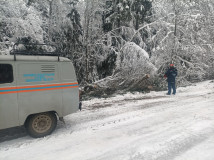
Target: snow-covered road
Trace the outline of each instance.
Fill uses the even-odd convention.
[[[214,160],[214,82],[206,81],[190,87],[179,88],[176,96],[166,96],[164,92],[152,92],[148,94],[135,93],[131,94],[119,95],[115,97],[106,99],[95,99],[83,102],[83,111],[65,117],[66,125],[59,123],[55,132],[51,135],[47,137],[38,139],[34,139],[28,136],[3,142],[0,143],[0,160],[51,160],[55,159],[66,160],[174,160]]]

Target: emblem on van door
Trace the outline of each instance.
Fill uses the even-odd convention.
[[[25,82],[34,82],[49,81],[53,81],[54,79],[55,73],[42,73],[40,74],[24,74],[23,76],[25,79],[26,77]]]

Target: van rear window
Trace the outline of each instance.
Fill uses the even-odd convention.
[[[13,69],[12,65],[8,64],[0,64],[0,84],[6,83],[10,83],[13,82],[13,78],[14,80],[13,75]]]

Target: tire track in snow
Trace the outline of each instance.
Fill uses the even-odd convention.
[[[149,109],[153,109],[154,111],[153,112],[163,111],[163,108],[159,108],[160,105],[167,105],[173,103],[178,103],[174,101],[174,97],[170,97],[166,96],[159,96],[158,98],[154,97],[144,103],[141,102],[145,100],[145,98],[131,99],[131,98],[125,101],[116,101],[115,103],[111,103],[107,108],[112,108],[112,112],[109,112],[108,109],[105,111],[106,105],[102,108],[97,109],[96,107],[93,109],[86,110],[81,113],[81,112],[74,114],[74,116],[69,116],[66,120],[68,124],[67,123],[66,129],[63,125],[59,124],[57,130],[57,132],[61,132],[62,137],[65,134],[71,134],[75,132],[78,132],[86,130],[98,130],[102,128],[107,126],[111,127],[120,123],[134,119],[137,117],[141,117],[145,114],[145,110]],[[18,137],[22,137],[26,135],[21,134],[17,136],[17,133],[14,138],[14,136],[12,136],[8,139],[7,138],[7,137],[2,136],[7,140],[16,139]],[[185,97],[185,100],[192,102],[191,99],[193,98],[197,98],[194,96],[188,96],[190,97]],[[182,97],[175,97],[179,100],[184,100],[184,99],[183,95]],[[211,93],[205,93],[207,94],[198,95],[197,97],[205,96],[206,95]],[[134,116],[128,116],[125,114],[129,113],[130,115],[132,111],[133,115]],[[53,135],[54,139],[55,138],[61,135],[54,134]],[[168,108],[169,107],[165,106],[164,110]],[[19,147],[21,144],[21,140],[18,145]],[[142,103],[139,106],[138,102]],[[90,113],[90,116],[85,114]],[[51,136],[50,135],[47,139],[51,138]],[[128,105],[127,104],[126,106],[127,102],[129,102]],[[98,105],[103,105],[102,103]],[[87,113],[83,114],[81,114],[85,112]],[[30,140],[29,143],[31,143]],[[33,144],[33,139],[32,142]]]
[[[110,151],[96,159],[98,160],[100,159],[104,160],[110,159],[114,160],[121,159],[121,156],[122,155],[127,153],[128,157],[122,159],[133,160],[161,160],[171,160],[180,154],[191,148],[204,141],[212,135],[214,134],[214,127],[210,126],[214,126],[213,122],[210,122],[209,119],[194,119],[194,112],[190,116],[186,115],[185,120],[180,124],[178,123],[173,126],[171,125],[168,126],[167,123],[172,119],[166,120],[166,119],[157,124],[148,124],[148,130],[145,126],[146,131],[142,130],[139,134],[141,138],[133,142],[133,144],[127,144],[127,146],[134,146],[139,145],[136,147],[125,148],[125,152],[120,145],[117,149],[113,149],[117,151]],[[139,146],[141,146],[146,140],[148,144],[144,146],[149,146],[150,140],[153,141],[153,137],[156,137],[156,139],[164,139],[165,136],[166,141],[161,142],[157,143],[150,148],[149,149],[145,148],[141,150],[136,152]],[[157,131],[158,125],[163,126],[163,123],[166,123],[166,128],[162,129]],[[179,122],[179,116],[172,121]],[[133,131],[133,134],[136,134],[138,129]],[[195,102],[195,105],[202,103],[200,102]],[[168,137],[173,134],[175,136]],[[191,113],[191,108],[188,112]],[[149,125],[154,126],[149,128]],[[198,130],[194,128],[201,128]],[[204,101],[208,101],[205,98]],[[129,155],[134,155],[130,157]],[[197,126],[194,125],[199,125]]]
[[[135,102],[131,103],[129,102],[127,106],[126,104],[127,102],[122,101],[124,102],[118,101],[117,105],[112,103],[112,112],[109,112],[109,108],[106,113],[103,107],[95,112],[90,112],[91,114],[90,116],[84,117],[79,116],[80,120],[75,122],[75,118],[77,117],[71,117],[71,119],[67,119],[67,124],[68,122],[67,128],[74,128],[71,130],[75,131],[76,130],[77,131],[90,128],[98,128],[98,126],[103,127],[101,126],[105,126],[108,124],[115,124],[123,121],[124,120],[122,119],[127,120],[131,119],[131,117],[126,117],[128,112],[130,114],[133,112],[135,116],[132,116],[132,118],[143,116],[145,114],[145,110],[150,109],[148,110],[153,109],[154,111],[152,112],[159,112],[163,110],[167,110],[168,108],[172,108],[171,104],[174,104],[174,107],[177,107],[177,102],[170,98],[169,97],[168,101],[158,99],[157,101],[153,102],[145,102],[145,104],[140,101],[143,101],[141,100],[137,100],[141,102],[141,103]],[[178,101],[183,101],[184,105],[188,103],[193,103],[192,99],[199,98],[204,99],[200,97],[207,95],[208,94],[201,94],[203,95],[193,96],[189,96],[184,99],[183,98],[185,97],[178,97]],[[121,115],[123,115],[122,118],[116,118],[120,116]],[[158,107],[162,105],[165,105],[165,107]],[[108,121],[103,123],[102,121]]]
[[[72,118],[68,120],[66,126],[63,123],[59,122],[57,127],[56,130],[60,130],[64,128],[67,130],[70,129],[72,133],[73,132],[77,130],[75,129],[80,129],[78,126],[85,122],[91,121],[92,123],[94,120],[101,119],[114,115],[120,114],[120,112],[119,110],[119,112],[109,113],[111,112],[107,113],[105,112],[104,114],[100,113],[98,116],[93,114],[100,111],[100,109],[105,108],[109,106],[110,107],[115,106],[115,102],[116,104],[116,105],[120,106],[124,105],[124,102],[120,101],[115,101],[111,102],[110,104],[110,102],[103,104],[98,104],[98,103],[93,107],[88,106],[86,112],[89,111],[89,115],[86,116],[86,117],[79,119],[81,121],[76,121],[76,118],[78,117],[82,117],[81,114],[85,111],[81,112],[75,113],[69,116]],[[3,142],[20,138],[28,136],[23,126],[21,127],[16,127],[3,130],[0,130],[0,143]],[[125,101],[133,101],[143,99],[149,99],[156,98],[154,99],[164,98],[164,96],[159,96],[161,97],[151,97],[133,98],[126,99]],[[94,128],[97,126],[104,126],[108,124],[111,124],[120,122],[122,120],[115,120],[115,122],[113,121],[107,123],[94,126],[90,127],[93,128]],[[149,107],[158,103],[159,102],[154,102],[154,104],[152,103],[143,107],[145,108]],[[122,111],[121,113],[123,113],[127,111]],[[74,115],[78,115],[75,117],[72,115]],[[81,128],[84,129],[84,127]]]

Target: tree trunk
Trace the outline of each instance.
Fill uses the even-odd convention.
[[[176,49],[177,45],[176,47],[177,32],[177,17],[176,4],[176,0],[174,0],[174,12],[175,16],[174,20],[175,18],[174,23],[174,44],[171,56],[171,63],[173,63],[173,57],[176,53]]]
[[[51,32],[51,28],[52,18],[52,2],[54,1],[50,0],[49,3],[49,20],[48,33],[48,38],[49,42],[51,42],[51,38],[50,40],[51,34],[50,36]]]
[[[135,30],[138,30],[139,28],[139,12],[137,10],[136,17],[136,21]]]

